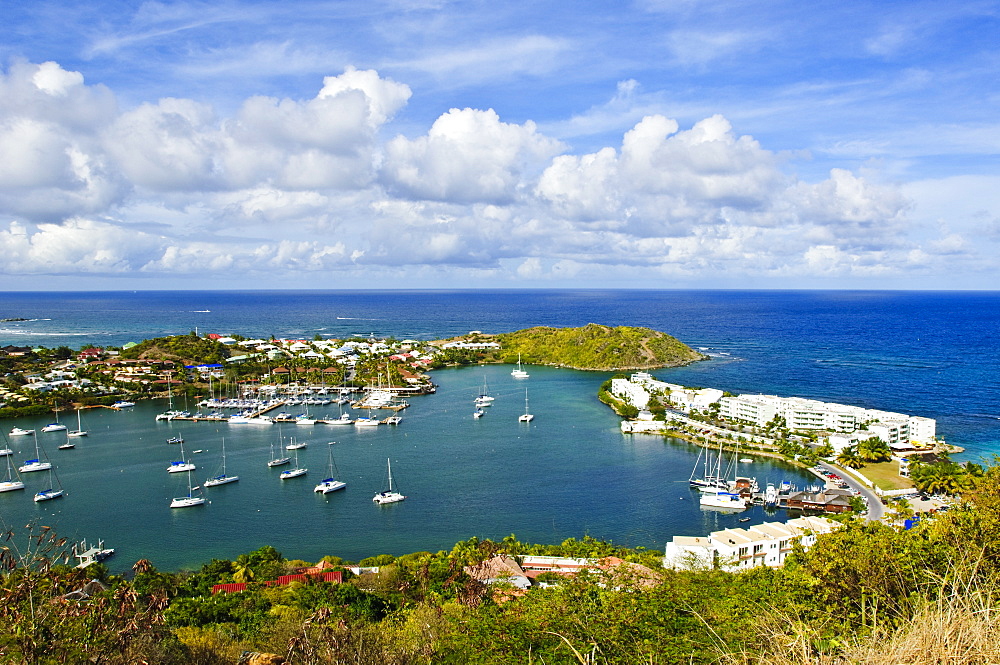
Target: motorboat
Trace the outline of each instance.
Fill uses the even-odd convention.
[[[34,435],[36,430],[32,429],[24,429],[17,427],[13,427],[9,434],[12,436],[19,436]]]
[[[747,501],[741,495],[730,492],[719,491],[714,493],[705,493],[700,496],[700,506],[737,511],[744,511],[747,507]]]
[[[113,408],[117,409],[134,407],[136,403],[122,400],[118,401],[111,405]]]

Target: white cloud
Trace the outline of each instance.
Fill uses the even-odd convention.
[[[406,197],[422,199],[470,203],[479,202],[503,203],[513,200],[524,176],[562,149],[561,143],[537,133],[534,123],[530,121],[522,125],[503,123],[493,110],[481,111],[467,108],[463,110],[453,109],[436,120],[427,135],[413,140],[400,136],[387,143],[383,175],[388,186]]]

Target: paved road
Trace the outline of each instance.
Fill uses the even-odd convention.
[[[866,498],[869,509],[865,519],[871,521],[881,520],[884,515],[884,507],[880,498],[872,490],[838,468],[821,461],[818,465],[825,469],[840,476],[843,481],[852,489],[860,492],[861,496]]]

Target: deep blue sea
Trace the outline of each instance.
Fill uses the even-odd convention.
[[[30,498],[45,480],[26,474],[27,492],[0,494],[0,518],[12,529],[33,522],[52,526],[69,538],[103,539],[119,553],[108,564],[117,571],[144,556],[163,569],[193,568],[213,557],[230,558],[269,543],[289,557],[316,560],[328,553],[354,560],[376,554],[442,549],[471,536],[553,542],[586,535],[659,550],[675,534],[697,535],[737,523],[737,516],[701,511],[685,485],[698,452],[685,443],[651,436],[622,436],[615,416],[595,399],[596,389],[610,374],[532,367],[528,381],[513,381],[506,366],[488,366],[436,371],[437,394],[412,399],[400,425],[369,430],[328,426],[273,428],[153,421],[166,403],[142,403],[133,411],[86,410],[84,428],[91,432],[71,451],[57,451],[58,433],[37,435],[69,496],[37,505]],[[710,361],[653,373],[666,381],[731,391],[794,395],[936,418],[940,436],[967,449],[959,460],[989,458],[1000,452],[1000,292],[648,291],[341,291],[0,293],[0,317],[30,320],[0,323],[0,344],[59,346],[112,345],[192,331],[242,334],[249,337],[389,336],[427,340],[475,331],[502,332],[533,326],[634,325],[665,331],[712,356]],[[202,480],[215,473],[225,436],[229,472],[241,475],[240,483],[205,490],[211,502],[203,508],[169,510],[170,497],[186,493],[185,480],[164,470],[179,452],[164,439],[183,432]],[[311,443],[301,456],[308,476],[281,482],[266,464],[270,445],[293,434]],[[324,497],[311,490],[325,474],[328,440],[348,489]],[[809,482],[800,472],[760,459],[745,470],[763,481]],[[370,499],[384,484],[387,457],[407,502],[378,508]],[[473,420],[471,401],[486,378],[498,401],[483,419]],[[30,437],[11,437],[16,465],[35,454]],[[40,428],[51,418],[7,420],[0,427]],[[529,425],[518,424],[527,388],[535,420]],[[747,513],[754,521],[785,519],[756,507]],[[339,415],[336,405],[312,415]]]

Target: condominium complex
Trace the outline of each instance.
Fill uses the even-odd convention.
[[[807,549],[816,543],[818,535],[830,533],[841,526],[836,522],[825,518],[808,516],[790,520],[785,523],[765,523],[744,529],[740,528],[727,529],[713,532],[706,537],[676,536],[665,547],[664,568],[680,569],[719,568],[736,571],[761,566],[777,567],[782,565],[796,542]]]
[[[664,396],[674,406],[686,412],[693,410],[707,410],[711,404],[718,401],[725,393],[721,390],[709,388],[703,389],[690,388],[657,380],[647,373],[643,372],[636,372],[628,379],[613,379],[610,393],[639,409],[644,409],[648,404],[651,393],[656,393]]]
[[[763,427],[777,417],[784,419],[784,427],[790,430],[820,430],[833,432],[850,433],[863,429],[880,438],[890,445],[896,444],[900,446],[913,442],[930,443],[934,441],[937,423],[932,419],[897,413],[794,397],[781,397],[770,395],[740,395],[723,397],[719,400],[720,406],[719,414],[728,419]]]

